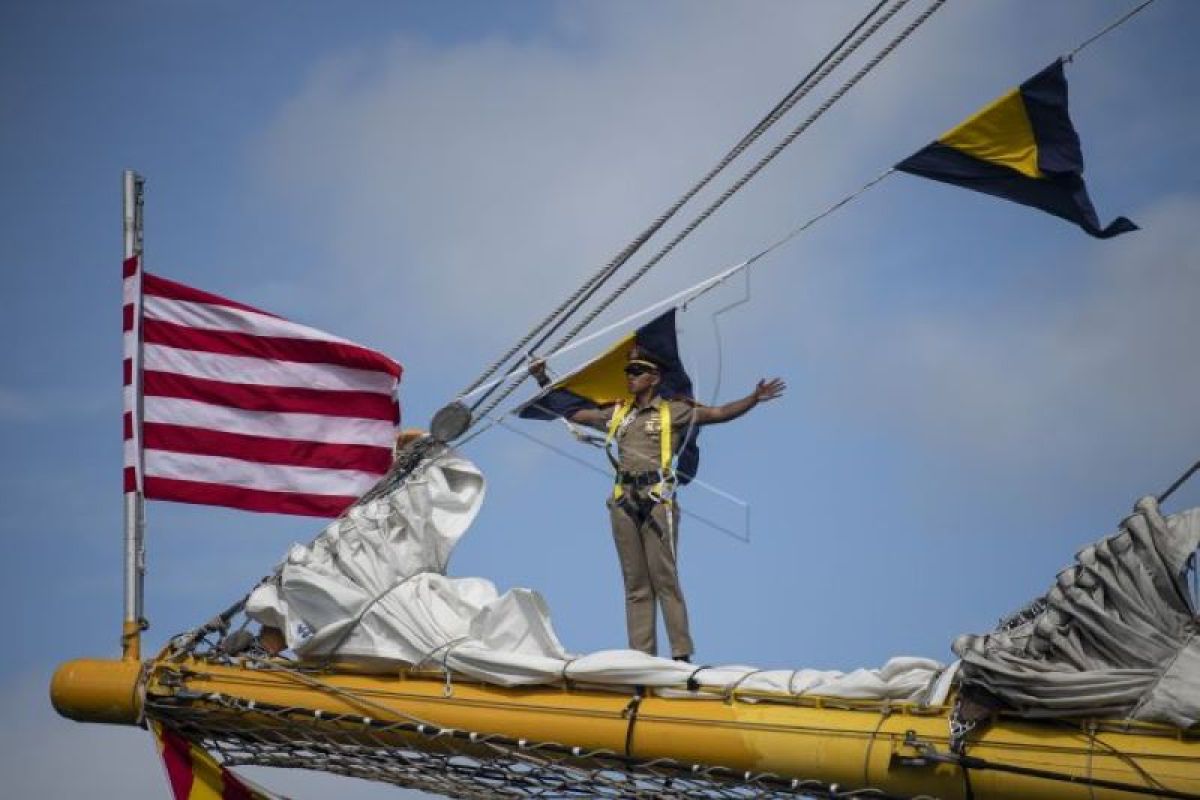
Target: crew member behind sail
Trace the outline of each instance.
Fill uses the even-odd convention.
[[[576,410],[567,417],[572,422],[607,432],[606,446],[617,474],[608,505],[612,530],[624,581],[629,647],[653,655],[657,653],[656,613],[661,605],[673,658],[688,662],[695,650],[689,631],[687,611],[678,575],[677,549],[680,508],[674,496],[675,482],[672,465],[690,427],[728,422],[743,415],[760,403],[779,398],[787,387],[781,379],[760,380],[749,395],[716,407],[701,406],[690,400],[665,399],[658,394],[664,366],[647,350],[634,348],[624,369],[630,401],[609,406]],[[542,387],[549,384],[544,361],[537,360],[528,369]],[[611,453],[611,444],[616,443],[617,455]]]

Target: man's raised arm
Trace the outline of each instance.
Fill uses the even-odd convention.
[[[583,408],[565,415],[566,419],[573,423],[601,430],[606,429],[612,414],[612,407]],[[546,387],[551,382],[547,374],[545,362],[542,358],[531,362],[528,369],[531,376],[536,380],[540,387]]]
[[[573,423],[600,430],[606,430],[612,415],[612,406],[606,407],[581,409],[569,415],[567,418]]]
[[[699,425],[704,425],[728,422],[743,415],[760,403],[772,400],[781,396],[786,388],[786,383],[777,377],[768,381],[764,379],[759,381],[753,391],[746,397],[715,407],[699,406],[695,409],[695,422]]]

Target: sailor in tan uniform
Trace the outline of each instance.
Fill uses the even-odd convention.
[[[614,489],[608,501],[612,530],[624,580],[629,647],[653,655],[657,654],[656,609],[661,606],[674,659],[688,661],[694,652],[686,606],[678,575],[677,554],[680,509],[674,494],[673,461],[691,426],[723,423],[741,416],[760,403],[778,398],[787,386],[780,379],[760,380],[748,396],[717,407],[700,406],[691,401],[663,399],[658,393],[662,368],[651,354],[634,350],[625,368],[627,387],[632,399],[622,404],[578,410],[568,416],[572,422],[607,431],[607,444],[616,446],[616,455],[609,454],[616,470]],[[540,384],[547,385],[544,363],[536,361],[529,369]]]

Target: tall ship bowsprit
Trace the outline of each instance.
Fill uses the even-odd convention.
[[[641,491],[671,527],[675,491],[697,476],[700,427],[741,415],[783,384],[721,414],[696,402],[676,341],[675,315],[894,175],[904,173],[986,193],[1055,215],[1100,239],[1137,230],[1124,216],[1102,224],[1082,179],[1082,148],[1067,113],[1066,66],[1086,47],[1134,17],[1148,0],[940,137],[737,264],[597,331],[592,323],[921,28],[946,1],[881,0],[698,182],[447,404],[424,430],[397,431],[399,366],[383,353],[147,272],[142,261],[143,180],[125,173],[126,600],[121,659],[79,659],[59,666],[50,689],[56,710],[72,720],[152,728],[177,798],[274,796],[235,771],[246,765],[320,770],[458,798],[515,797],[831,797],[1118,800],[1137,796],[1200,800],[1200,619],[1196,586],[1200,509],[1165,509],[1197,464],[1161,493],[1141,498],[1113,532],[1084,547],[1045,591],[987,632],[953,641],[954,663],[902,655],[877,668],[848,671],[702,664],[628,648],[577,654],[563,645],[540,593],[520,587],[501,593],[488,578],[450,576],[450,555],[473,524],[486,495],[483,471],[467,457],[471,440],[500,424],[563,423],[581,443],[608,452],[616,474],[610,505]],[[162,651],[143,660],[144,500],[174,500],[331,518],[311,543],[294,545],[273,572],[208,622],[174,637]],[[857,54],[862,64],[720,192],[713,189],[807,97]],[[650,462],[635,472],[612,451],[646,396],[660,402]],[[265,384],[287,371],[304,385],[256,396],[214,378],[223,357],[257,365]],[[226,454],[256,447],[270,451],[271,467],[231,485]],[[649,256],[643,250],[702,195],[714,197]],[[602,345],[594,356],[549,378],[546,369],[591,342]],[[542,386],[507,406],[532,372]],[[277,427],[304,423],[317,432],[279,434]],[[639,395],[646,374],[664,395]],[[302,449],[279,443],[312,438]]]

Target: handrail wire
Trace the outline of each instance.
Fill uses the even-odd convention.
[[[770,112],[766,115],[697,183],[620,252],[616,257],[590,278],[565,301],[532,329],[513,347],[484,371],[460,396],[471,393],[522,350],[547,326],[555,324],[533,347],[534,351],[557,331],[559,326],[593,295],[596,289],[622,266],[689,201],[811,91],[829,73],[813,78],[841,50],[852,37],[878,13],[888,0],[880,0],[804,77]],[[897,6],[888,12],[888,19],[909,0],[897,0]],[[861,41],[855,43],[848,52],[852,52],[860,45]]]

